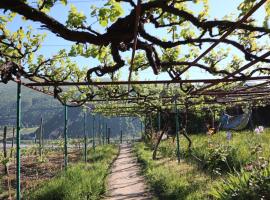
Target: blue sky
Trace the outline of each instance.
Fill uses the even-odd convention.
[[[20,17],[16,17],[16,19],[11,23],[9,28],[13,30],[17,30],[21,26],[26,27],[30,25],[39,32],[46,32],[47,36],[39,53],[44,55],[48,57],[54,54],[59,50],[64,48],[68,50],[73,43],[65,40],[56,36],[48,31],[40,30],[40,23],[33,22],[29,21],[21,21]],[[210,20],[215,18],[220,19],[226,15],[233,13],[237,14],[237,7],[243,0],[209,0],[210,4]],[[49,15],[55,18],[60,22],[65,23],[68,12],[70,6],[65,7],[61,4],[57,4],[51,11]],[[83,11],[86,16],[90,16],[90,6],[89,1],[83,0],[69,0],[77,7],[79,11]],[[142,80],[168,79],[167,74],[162,74],[158,76],[154,76],[151,69],[148,69],[141,72],[139,76],[141,81]],[[73,59],[82,67],[93,67],[99,64],[95,59],[85,58],[80,58]],[[207,78],[210,76],[204,73],[199,70],[189,70],[189,78]],[[260,8],[253,16],[254,18],[262,20],[264,16],[264,8]],[[103,5],[107,1],[101,0],[91,0],[90,2],[98,7]],[[122,79],[127,79],[128,72],[127,67],[122,70]],[[198,11],[202,8],[200,5],[195,6],[192,4],[191,10]],[[167,37],[165,33],[161,31],[155,34],[163,37]],[[123,8],[127,14],[130,8],[125,4]],[[130,56],[130,52],[123,55],[125,56]],[[89,19],[89,23],[93,23],[93,19]],[[207,48],[206,44],[203,49]],[[154,28],[153,30],[152,30],[154,35]],[[99,28],[98,26],[95,27]]]

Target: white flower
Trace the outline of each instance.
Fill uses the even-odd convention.
[[[257,134],[260,134],[260,129],[259,128],[255,128],[254,132]]]

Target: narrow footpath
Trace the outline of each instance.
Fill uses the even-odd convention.
[[[120,148],[120,153],[117,159],[112,167],[112,170],[109,176],[108,181],[108,193],[105,199],[108,200],[151,200],[152,198],[150,194],[143,176],[140,175],[140,168],[137,162],[136,157],[132,154],[132,150],[131,146],[127,144],[123,144]]]

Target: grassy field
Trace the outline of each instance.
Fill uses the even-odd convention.
[[[264,133],[258,135],[254,133],[246,131],[240,132],[233,132],[232,140],[227,140],[225,132],[221,132],[210,137],[205,135],[192,135],[191,138],[193,142],[191,152],[187,148],[188,144],[184,137],[180,136],[181,158],[182,161],[179,166],[176,162],[176,144],[169,140],[162,141],[158,153],[158,160],[154,161],[151,158],[151,151],[149,147],[141,143],[135,146],[135,150],[144,168],[144,172],[156,194],[162,199],[255,199],[270,199],[270,170],[269,166],[270,152],[269,146],[270,140],[270,130],[266,129]]]
[[[64,171],[59,174],[54,178],[44,183],[38,187],[26,192],[25,195],[25,199],[38,200],[51,200],[55,199],[59,200],[90,199],[92,200],[101,198],[101,195],[105,193],[105,180],[110,166],[113,160],[118,153],[118,148],[114,145],[108,145],[104,146],[97,146],[95,152],[91,148],[88,153],[88,164],[82,163],[74,164],[68,168],[66,172]]]

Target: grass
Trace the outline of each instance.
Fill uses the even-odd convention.
[[[140,161],[143,165],[145,174],[148,179],[151,186],[160,199],[210,199],[231,200],[235,199],[240,200],[249,199],[253,200],[262,199],[270,199],[270,165],[269,167],[270,153],[269,145],[270,141],[270,130],[266,129],[261,135],[257,135],[249,131],[233,132],[233,136],[231,140],[227,141],[225,132],[221,132],[210,137],[202,134],[190,136],[193,142],[191,154],[187,149],[188,142],[181,136],[180,144],[181,150],[181,158],[189,163],[184,162],[179,165],[175,164],[176,158],[176,143],[171,140],[166,140],[161,142],[158,153],[158,162],[151,159],[152,152],[148,147],[142,144],[138,144],[135,148]]]
[[[238,171],[242,168],[258,159],[258,157],[265,157],[266,159],[270,159],[270,150],[269,146],[270,140],[270,130],[266,129],[264,134],[257,135],[249,131],[238,132],[233,132],[233,137],[229,142],[226,138],[226,132],[221,132],[216,134],[210,137],[202,134],[198,135],[191,135],[192,143],[192,155],[188,153],[187,147],[188,143],[182,136],[180,142],[181,150],[181,154],[185,159],[194,160],[193,155],[202,160],[201,166],[207,170],[212,173],[225,173],[229,172]],[[163,156],[174,158],[176,157],[175,148],[176,150],[176,145],[169,140],[161,142],[160,148],[159,155],[165,157]]]
[[[182,162],[178,165],[176,161],[165,158],[157,160],[152,160],[152,152],[146,145],[142,143],[135,144],[135,151],[138,157],[138,161],[143,165],[144,173],[155,194],[157,195],[159,199],[174,200],[181,200],[185,199],[187,200],[204,199],[208,199],[208,194],[205,192],[210,185],[212,180],[204,174],[199,172],[196,167],[184,162]]]
[[[230,174],[227,178],[222,181],[217,182],[213,187],[210,193],[214,199],[225,200],[247,200],[245,199],[254,200],[266,200],[270,199],[270,168],[269,166],[265,168],[256,169],[251,171],[245,171],[243,170],[239,173],[234,174]]]
[[[38,200],[83,200],[87,199],[92,200],[100,199],[101,195],[105,193],[105,180],[110,166],[113,160],[116,156],[118,152],[118,148],[114,145],[108,145],[104,146],[97,146],[95,153],[92,149],[88,151],[88,157],[89,163],[86,164],[84,163],[75,164],[69,167],[66,172],[64,171],[43,185],[37,188],[32,190],[25,193],[25,199]]]

